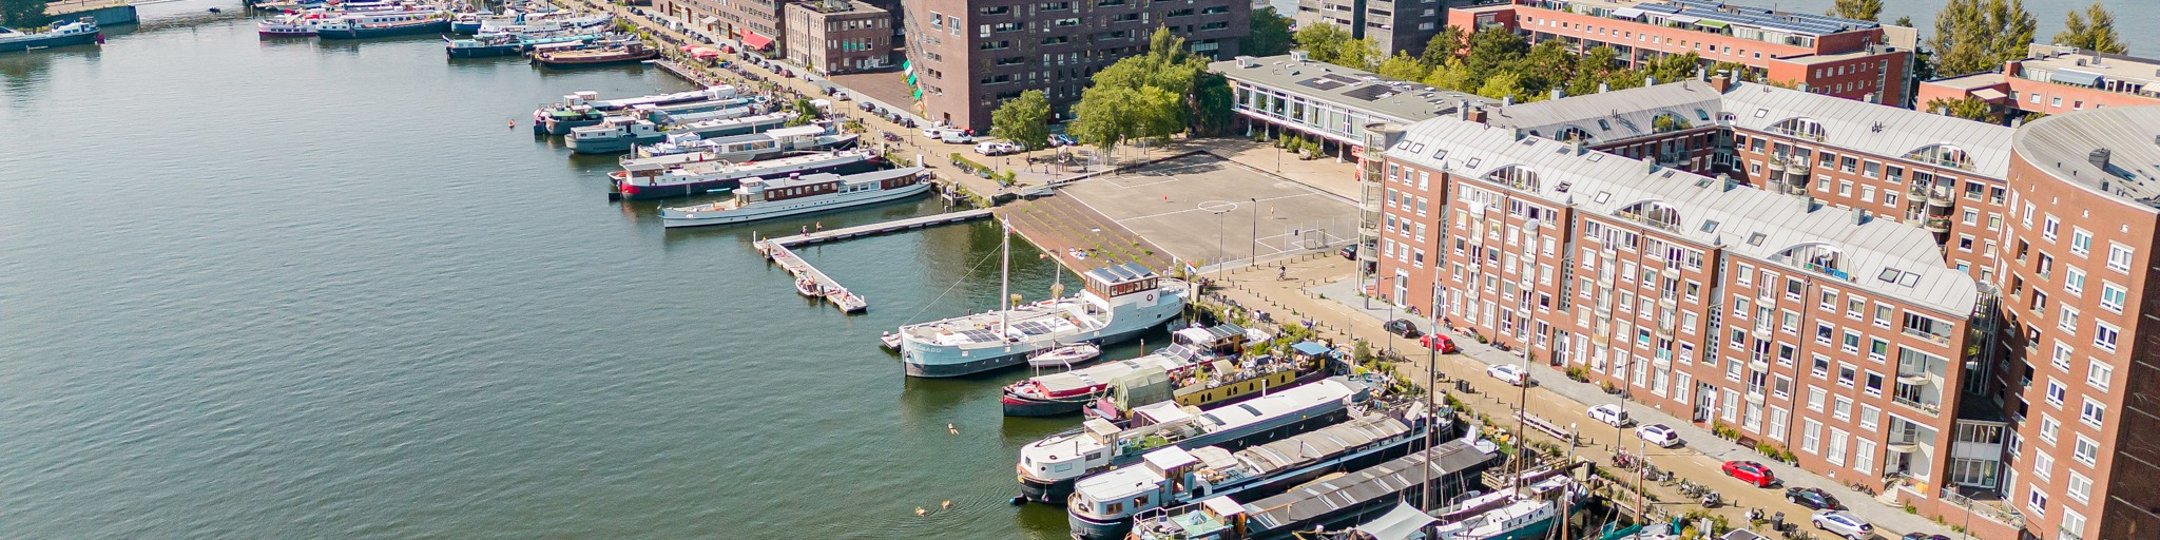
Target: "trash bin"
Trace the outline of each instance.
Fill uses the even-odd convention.
[[[1470,385],[1467,380],[1459,379],[1455,381],[1456,391],[1464,393],[1474,393]]]

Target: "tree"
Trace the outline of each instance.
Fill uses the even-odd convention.
[[[1460,27],[1450,25],[1442,28],[1428,43],[1419,58],[1420,62],[1430,69],[1443,65],[1449,59],[1458,57],[1466,42],[1466,36]]]
[[[1530,48],[1526,41],[1519,35],[1501,27],[1496,26],[1475,32],[1470,38],[1465,64],[1473,79],[1481,81],[1496,72],[1503,66],[1509,64],[1527,54]]]
[[[1203,130],[1225,129],[1228,123],[1228,108],[1232,99],[1226,80],[1204,77],[1206,61],[1186,50],[1185,40],[1170,33],[1167,28],[1160,28],[1152,35],[1147,53],[1127,57],[1099,71],[1072,110],[1075,119],[1067,130],[1076,140],[1108,150],[1127,141],[1138,139],[1163,139],[1187,130],[1189,126]]]
[[[47,4],[46,0],[0,0],[0,25],[24,29],[30,29],[45,26],[49,20],[46,9]]]
[[[1934,35],[1929,38],[1927,45],[1932,50],[1935,72],[1944,75],[1960,75],[1999,69],[2004,62],[2024,57],[2035,33],[2036,21],[2022,6],[2022,0],[1948,0],[1937,16]]]
[[[1476,90],[1475,81],[1470,78],[1468,69],[1461,58],[1450,58],[1441,65],[1434,67],[1423,81],[1427,85],[1440,89],[1464,92],[1472,92]]]
[[[2127,47],[2121,42],[2121,37],[2115,30],[2112,14],[2097,0],[2087,7],[2083,16],[2075,11],[2067,12],[2064,30],[2054,36],[2052,40],[2055,44],[2075,47],[2080,49],[2112,54],[2121,54],[2127,52]]]
[[[1425,79],[1428,73],[1428,68],[1417,59],[1409,56],[1406,52],[1399,52],[1380,64],[1376,73],[1384,77],[1408,81],[1421,81]]]
[[[1235,96],[1228,83],[1227,78],[1218,73],[1202,71],[1195,82],[1193,92],[1193,114],[1190,120],[1194,132],[1200,135],[1218,135],[1229,132],[1232,126],[1235,102]]]
[[[1511,72],[1501,72],[1486,78],[1477,90],[1476,94],[1493,99],[1511,98],[1517,102],[1524,102],[1528,96],[1522,87],[1522,75]]]
[[[1867,21],[1877,21],[1883,7],[1882,0],[1836,0],[1834,5],[1828,14],[1832,16]]]
[[[798,98],[791,105],[794,116],[787,120],[786,125],[791,126],[799,126],[806,125],[816,122],[821,116],[821,112],[812,100],[805,98]]]
[[[1338,51],[1342,49],[1342,44],[1352,40],[1350,33],[1338,27],[1328,24],[1315,24],[1297,30],[1293,36],[1298,48],[1306,52],[1310,59],[1321,62],[1336,63]]]
[[[1018,97],[1007,100],[993,111],[990,135],[1011,141],[1030,151],[1048,147],[1050,110],[1050,105],[1045,94],[1040,90],[1029,90],[1021,93]]]
[[[1241,51],[1248,55],[1257,56],[1272,56],[1286,53],[1294,43],[1291,31],[1292,20],[1278,14],[1272,6],[1252,12],[1249,33],[1241,40]]]
[[[1380,62],[1387,58],[1375,39],[1371,37],[1345,41],[1339,44],[1335,56],[1335,64],[1362,70],[1371,71],[1376,70]]]
[[[1722,73],[1730,74],[1735,81],[1754,82],[1759,82],[1759,78],[1753,69],[1746,65],[1738,62],[1721,61],[1712,65],[1708,70],[1712,77]]]
[[[1943,115],[1972,120],[1991,123],[2001,123],[2002,117],[1986,102],[1976,97],[1969,96],[1955,100],[1940,98],[1929,101],[1926,105],[1926,111]]]

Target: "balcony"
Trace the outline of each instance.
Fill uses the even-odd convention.
[[[1900,330],[1904,335],[1924,339],[1932,343],[1939,345],[1948,345],[1948,336],[1940,335],[1910,327],[1905,327]]]
[[[1921,401],[1910,399],[1906,396],[1902,395],[1894,395],[1892,401],[1895,403],[1920,411],[1932,416],[1939,414],[1939,404],[1929,401]]]

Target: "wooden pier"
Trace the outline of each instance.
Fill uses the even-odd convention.
[[[768,259],[779,265],[798,280],[807,279],[812,281],[825,299],[846,313],[857,313],[867,310],[867,301],[861,296],[850,291],[828,275],[817,269],[794,252],[793,247],[916,229],[983,218],[992,215],[992,209],[973,209],[883,222],[853,227],[762,239],[754,243],[755,248]]]

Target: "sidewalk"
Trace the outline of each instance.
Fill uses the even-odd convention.
[[[1726,499],[1726,506],[1712,511],[1743,527],[1746,508],[1763,508],[1766,514],[1783,512],[1788,522],[1800,523],[1805,531],[1811,511],[1783,500],[1783,487],[1822,488],[1850,508],[1849,512],[1876,526],[1878,537],[1895,538],[1906,532],[1952,535],[1950,531],[1928,519],[1876,501],[1833,480],[1768,460],[1755,452],[1714,436],[1705,428],[1643,407],[1625,406],[1641,425],[1663,424],[1677,430],[1687,443],[1674,449],[1649,449],[1648,458],[1658,467],[1716,491]],[[1356,295],[1357,284],[1345,278],[1352,268],[1350,262],[1329,255],[1298,259],[1288,264],[1287,279],[1278,281],[1275,267],[1251,268],[1229,272],[1221,281],[1223,295],[1247,307],[1270,311],[1279,322],[1314,318],[1322,335],[1346,343],[1356,336],[1365,336],[1377,352],[1393,347],[1409,360],[1405,368],[1411,374],[1423,368],[1429,353],[1418,350],[1418,342],[1381,333],[1380,325],[1390,314],[1390,305],[1376,298],[1367,309],[1365,299]],[[1596,385],[1576,382],[1541,362],[1528,369],[1538,386],[1529,390],[1527,412],[1578,431],[1584,445],[1574,449],[1577,455],[1608,464],[1615,448],[1640,455],[1640,442],[1629,429],[1615,428],[1590,420],[1584,412],[1589,406],[1619,402]],[[1482,374],[1489,365],[1523,363],[1519,353],[1496,350],[1465,336],[1449,334],[1463,350],[1461,354],[1438,355],[1437,369],[1445,381],[1456,378],[1468,381],[1475,392],[1456,396],[1475,410],[1465,414],[1483,413],[1504,426],[1524,391]],[[1784,483],[1775,489],[1756,488],[1725,476],[1720,467],[1728,459],[1766,462]],[[1696,506],[1691,499],[1652,489],[1665,502],[1657,505],[1676,515]],[[1398,309],[1392,316],[1410,320],[1429,332],[1429,323]],[[1411,377],[1413,383],[1422,384],[1422,377]]]

